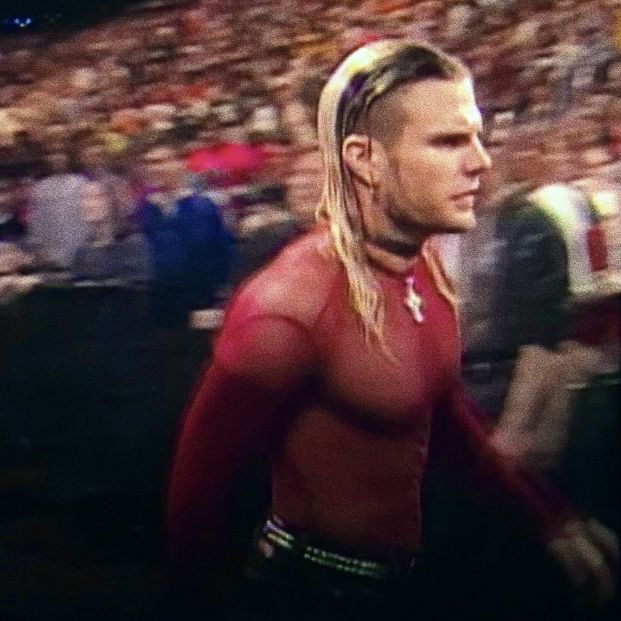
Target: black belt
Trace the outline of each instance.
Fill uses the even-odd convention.
[[[310,564],[350,575],[364,577],[384,581],[410,578],[417,559],[413,557],[407,560],[402,559],[395,562],[358,557],[329,550],[306,541],[307,537],[303,535],[296,535],[287,530],[282,521],[275,516],[266,520],[261,528],[256,544],[257,551],[265,558],[273,557],[277,550],[286,552]]]

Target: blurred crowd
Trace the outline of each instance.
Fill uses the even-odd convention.
[[[494,211],[507,191],[527,182],[536,185],[579,180],[592,191],[616,192],[621,170],[621,3],[617,0],[310,0],[164,1],[143,3],[106,22],[72,33],[7,35],[0,42],[0,275],[62,271],[79,280],[116,280],[155,287],[159,292],[153,304],[167,322],[191,309],[218,304],[237,282],[268,259],[278,247],[310,223],[320,192],[321,160],[316,146],[315,111],[323,81],[340,58],[359,44],[381,37],[417,37],[461,56],[472,69],[485,122],[485,140],[496,164],[481,193],[482,210]],[[182,285],[185,302],[177,309],[168,308],[171,294]],[[207,239],[218,255],[203,250]]]

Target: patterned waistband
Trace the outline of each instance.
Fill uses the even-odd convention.
[[[257,547],[262,556],[269,558],[275,554],[276,550],[285,551],[311,564],[355,576],[360,576],[383,581],[410,577],[415,564],[415,558],[405,561],[392,562],[383,560],[375,560],[354,556],[332,551],[306,542],[306,537],[289,532],[279,518],[273,517],[266,520],[261,529]]]

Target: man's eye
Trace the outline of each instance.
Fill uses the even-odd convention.
[[[469,136],[463,135],[447,135],[439,138],[437,142],[439,146],[452,147],[456,147],[461,146],[465,144],[469,141]]]

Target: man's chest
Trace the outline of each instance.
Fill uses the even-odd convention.
[[[325,397],[344,407],[366,412],[370,415],[403,423],[419,413],[430,412],[433,406],[454,383],[459,374],[460,360],[460,347],[455,314],[450,304],[433,288],[421,283],[416,292],[422,302],[412,307],[407,284],[404,278],[403,282],[391,281],[385,289],[384,348],[374,341],[367,342],[357,319],[338,305],[326,314],[325,320],[318,328],[318,338],[324,342],[320,375],[322,390]]]

